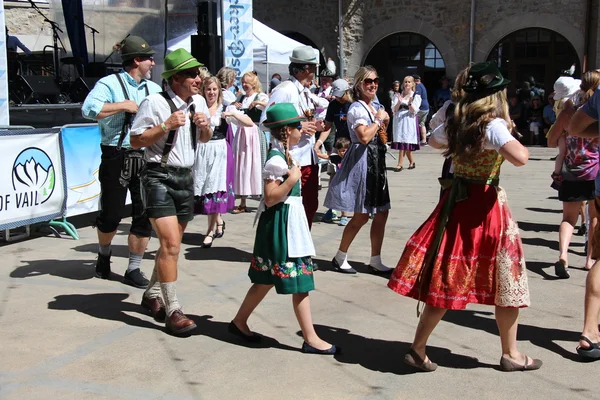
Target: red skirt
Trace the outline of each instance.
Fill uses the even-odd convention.
[[[505,307],[527,307],[530,303],[527,276],[521,241],[517,224],[513,219],[508,206],[505,193],[501,187],[477,184],[468,184],[468,198],[457,202],[451,211],[437,252],[428,270],[422,272],[427,251],[435,248],[434,239],[438,222],[442,219],[441,215],[445,202],[449,200],[450,190],[446,190],[435,210],[408,241],[401,257],[388,283],[389,288],[402,295],[420,300],[431,306],[448,309],[464,309],[468,303],[495,305]]]

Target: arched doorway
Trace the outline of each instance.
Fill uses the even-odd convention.
[[[407,75],[419,75],[427,89],[431,105],[433,95],[439,86],[440,78],[445,75],[445,63],[441,54],[435,45],[426,37],[416,33],[402,32],[387,36],[375,45],[368,54],[365,60],[365,65],[372,65],[378,72],[380,79],[378,98],[385,106],[389,101],[387,93],[395,79],[401,81]]]
[[[572,44],[563,36],[558,33],[548,29],[538,28],[527,28],[515,32],[505,37],[496,44],[488,56],[488,60],[497,62],[502,74],[512,81],[509,90],[514,90],[520,87],[523,82],[533,76],[537,85],[541,86],[548,95],[552,92],[554,81],[573,65],[575,65],[574,77],[581,76],[581,69],[578,56]]]
[[[305,45],[307,45],[319,50],[319,47],[310,39],[304,35],[300,33],[291,31],[284,31],[283,34],[288,37],[292,39]],[[320,68],[324,68],[325,64],[325,60],[322,53],[320,53]]]

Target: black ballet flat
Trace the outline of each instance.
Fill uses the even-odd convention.
[[[205,236],[205,240],[207,237],[211,238],[210,242],[206,243],[207,242],[203,242],[201,246],[203,248],[211,248],[213,243],[214,239],[215,236],[211,233],[211,234]]]
[[[408,168],[409,170],[417,168],[416,167],[416,163],[412,163]]]
[[[259,335],[254,333],[250,335],[246,334],[239,329],[232,320],[228,327],[228,332],[248,342],[253,343],[260,342],[263,338]]]
[[[302,353],[309,354],[328,355],[332,355],[341,354],[341,348],[337,347],[338,346],[332,345],[329,349],[323,350],[321,350],[317,349],[305,342],[303,342],[302,349],[301,348]]]

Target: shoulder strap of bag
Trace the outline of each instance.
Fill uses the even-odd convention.
[[[170,151],[172,150],[176,129],[174,129],[169,131],[168,137],[163,150],[163,155],[161,159],[161,167],[166,167]],[[195,113],[195,106],[192,104],[190,108],[191,117],[190,118],[191,126],[192,146],[195,151],[196,148],[196,130],[193,124],[193,117]],[[179,111],[171,98],[167,92],[163,91],[161,94],[168,104],[172,113]]]
[[[369,109],[359,100],[358,102],[367,112],[371,121],[371,123],[373,123],[375,122],[372,116],[371,117],[371,113]]]
[[[132,114],[125,111],[125,116],[124,121],[119,139],[117,146],[117,152],[121,149],[123,142],[127,134],[128,129],[132,126],[131,125]],[[114,74],[117,78],[118,82],[119,82],[123,92],[124,98],[127,100],[129,100],[128,92],[122,79],[118,72]]]

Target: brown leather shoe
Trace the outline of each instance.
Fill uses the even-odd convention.
[[[159,297],[154,298],[150,298],[146,296],[142,296],[141,306],[148,311],[151,316],[158,322],[164,322],[166,317],[166,313],[165,306],[163,300]]]
[[[166,320],[166,330],[175,335],[181,335],[190,331],[197,327],[195,323],[190,319],[185,316],[181,310],[175,310]]]

